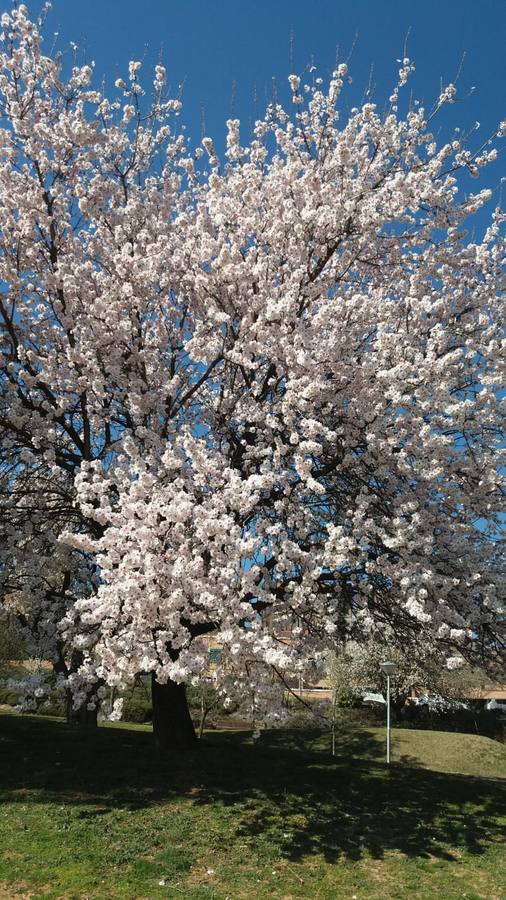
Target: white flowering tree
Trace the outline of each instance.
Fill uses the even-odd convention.
[[[208,670],[207,634],[222,646],[223,690],[263,693],[272,703],[274,673],[280,685],[344,635],[361,640],[389,628],[399,637],[426,632],[453,658],[485,654],[493,663],[503,656],[500,532],[502,427],[501,365],[504,252],[501,211],[494,210],[483,239],[468,241],[462,223],[490,201],[490,191],[469,192],[467,180],[496,156],[494,145],[473,151],[458,140],[437,146],[430,121],[456,92],[448,85],[430,112],[417,105],[403,112],[402,90],[413,66],[405,59],[386,114],[368,102],[341,121],[337,104],[348,70],[341,64],[326,87],[290,76],[293,113],[273,104],[243,146],[236,119],[228,122],[226,159],[221,163],[208,137],[192,156],[171,125],[179,103],[163,97],[164,70],[157,67],[152,107],[144,114],[138,63],[130,63],[128,81],[118,80],[113,101],[90,87],[91,68],[77,66],[63,83],[58,62],[41,55],[39,33],[21,8],[5,18],[0,93],[3,115],[0,176],[3,349],[0,426],[11,457],[20,467],[38,462],[71,478],[76,520],[57,541],[86,557],[95,574],[89,590],[72,598],[58,628],[83,655],[81,677],[122,687],[142,671],[153,675],[154,726],[160,746],[194,738],[183,689]]]
[[[364,691],[373,689],[385,694],[386,678],[381,668],[381,663],[386,660],[395,661],[397,668],[391,679],[390,692],[392,708],[395,716],[399,718],[409,698],[419,693],[443,693],[443,687],[449,682],[449,674],[444,659],[439,656],[434,648],[428,646],[425,641],[405,646],[397,646],[389,642],[387,637],[386,643],[380,643],[376,640],[369,640],[359,644],[353,642],[344,647],[340,653],[330,653],[326,660],[326,669],[329,682],[334,693],[337,706],[341,697],[346,701],[360,699]]]

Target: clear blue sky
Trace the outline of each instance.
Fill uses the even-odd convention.
[[[369,81],[370,66],[374,63],[375,100],[382,104],[393,85],[409,28],[408,53],[418,69],[412,79],[414,96],[428,104],[437,95],[440,81],[453,81],[464,52],[466,57],[458,84],[461,100],[451,111],[451,124],[470,127],[478,119],[484,138],[506,114],[506,0],[357,0],[347,3],[339,0],[172,0],[54,0],[45,31],[59,31],[58,45],[62,50],[71,39],[81,45],[86,61],[95,60],[97,76],[110,82],[126,73],[128,60],[145,58],[147,65],[154,66],[161,51],[172,87],[184,82],[183,119],[193,140],[200,139],[203,109],[206,132],[222,147],[225,120],[232,114],[243,121],[245,132],[272,97],[272,78],[277,79],[279,99],[287,99],[287,76],[292,70],[299,74],[312,58],[324,78],[333,68],[337,46],[341,61],[347,59],[355,41],[350,67],[353,83],[345,92],[344,103],[353,106],[361,99]],[[504,158],[494,166],[493,179],[496,184],[506,171]],[[32,3],[29,8],[34,16],[40,7]],[[476,89],[470,97],[464,99],[473,85]]]

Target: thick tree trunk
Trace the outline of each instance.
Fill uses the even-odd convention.
[[[187,701],[185,685],[170,681],[164,684],[159,683],[152,673],[153,730],[156,748],[163,750],[186,748],[195,744],[196,736]]]
[[[66,718],[67,724],[74,726],[86,731],[97,727],[98,723],[98,707],[89,710],[86,702],[81,706],[76,709],[73,706],[73,696],[71,690],[66,690]],[[60,657],[56,665],[52,666],[58,674],[63,674],[67,676],[73,672],[77,672],[84,659],[82,652],[74,649],[71,656],[70,665],[68,666],[65,660],[62,648],[60,648]],[[91,700],[92,697],[96,700],[93,689],[86,696]]]
[[[66,718],[67,724],[77,727],[85,731],[96,728],[98,724],[97,719],[98,710],[97,707],[91,710],[87,708],[87,703],[76,709],[73,706],[73,700],[72,693],[68,690],[66,698]]]

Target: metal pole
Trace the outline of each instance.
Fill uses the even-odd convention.
[[[390,762],[390,740],[391,736],[390,713],[390,676],[387,672],[387,749],[386,760],[389,765]]]

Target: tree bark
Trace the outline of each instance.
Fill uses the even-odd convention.
[[[97,720],[98,708],[88,709],[86,703],[76,709],[73,706],[73,697],[71,692],[67,690],[66,703],[66,718],[67,724],[74,726],[86,731],[90,729],[97,728],[98,722]]]
[[[66,721],[68,725],[74,726],[86,731],[93,728],[97,728],[98,724],[98,708],[97,704],[93,709],[88,709],[87,702],[76,709],[73,706],[73,696],[71,691],[67,689],[65,693],[66,701]],[[63,652],[63,645],[60,645],[60,652],[58,661],[53,666],[54,671],[58,674],[62,674],[66,676],[78,670],[83,661],[84,657],[81,651],[73,650],[71,655],[70,666],[66,663]],[[93,690],[87,694],[87,699],[91,699],[94,694]]]
[[[161,750],[180,749],[192,746],[196,743],[196,734],[189,710],[186,695],[186,689],[184,684],[178,684],[172,681],[162,684],[156,680],[154,673],[152,673],[153,732],[156,747]]]

